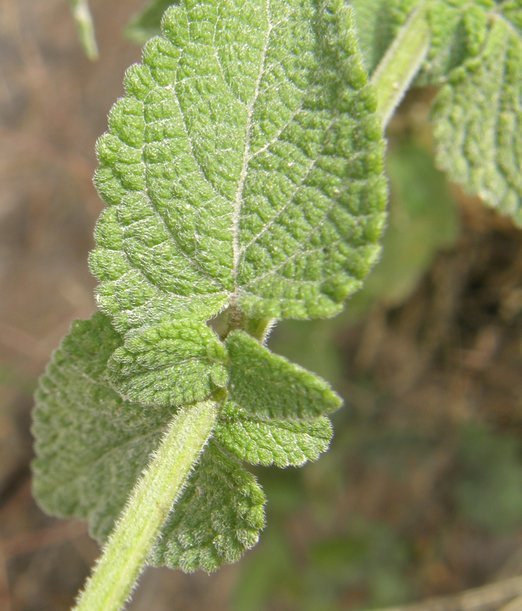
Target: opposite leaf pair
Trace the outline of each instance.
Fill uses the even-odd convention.
[[[215,432],[178,503],[163,528],[162,535],[150,558],[151,563],[191,570],[214,570],[224,562],[236,561],[244,550],[254,545],[264,524],[264,494],[253,476],[241,466],[238,458],[254,464],[297,465],[316,458],[327,448],[331,435],[330,421],[322,415],[336,409],[341,402],[324,381],[272,353],[242,331],[231,333],[224,346],[207,325],[166,325],[129,337],[124,344],[105,316],[97,313],[91,320],[76,323],[58,351],[40,383],[34,422],[38,457],[34,464],[36,497],[49,513],[88,518],[93,535],[102,540],[108,535],[131,490],[177,408],[173,406],[195,396],[194,401],[214,400],[213,393],[219,396],[220,414]],[[159,385],[149,384],[147,374],[160,380]],[[115,385],[134,401],[125,400],[115,389]],[[228,398],[220,388],[225,386],[228,378]]]

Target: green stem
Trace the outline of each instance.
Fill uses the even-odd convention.
[[[92,18],[87,1],[88,0],[68,0],[76,23],[78,34],[86,55],[89,59],[94,60],[98,58],[98,50]]]
[[[421,66],[429,49],[430,39],[430,30],[427,15],[427,2],[423,1],[414,9],[380,62],[372,76],[371,80],[376,89],[378,104],[378,111],[381,115],[384,127],[387,124]]]
[[[118,611],[124,607],[145,565],[147,557],[159,537],[163,525],[173,505],[177,500],[215,425],[217,418],[217,406],[211,402],[203,402],[181,410],[173,419],[149,465],[137,483],[126,506],[104,548],[103,553],[77,602],[76,611]]]

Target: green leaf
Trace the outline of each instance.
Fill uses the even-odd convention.
[[[169,6],[179,4],[179,0],[152,0],[139,14],[134,17],[125,30],[126,35],[132,40],[141,44],[145,43],[151,37],[160,33],[160,29],[161,19],[163,14]]]
[[[383,141],[373,93],[366,76],[356,42],[351,10],[340,0],[311,1],[293,0],[228,0],[197,2],[186,0],[166,11],[161,34],[144,45],[143,63],[130,68],[125,79],[126,96],[115,104],[109,117],[109,132],[99,140],[96,184],[109,209],[100,217],[96,234],[97,247],[91,257],[91,268],[101,283],[97,294],[101,308],[112,317],[117,330],[125,331],[174,318],[207,320],[227,305],[238,307],[251,318],[301,318],[330,316],[340,311],[344,298],[358,288],[379,253],[378,240],[383,226],[386,188],[383,172]]]
[[[435,2],[431,4],[429,14],[431,33],[430,49],[418,80],[418,84],[439,84],[444,82],[453,69],[461,65],[468,59],[475,56],[483,43],[487,23],[491,12],[497,8],[494,0],[445,0],[441,2]]]
[[[495,2],[491,0],[446,0],[429,4],[430,48],[416,83],[443,86],[436,99],[433,115],[438,164],[447,171],[452,179],[462,184],[468,192],[479,195],[487,203],[512,216],[518,223],[522,222],[520,203],[522,195],[522,149],[520,128],[522,79],[522,3],[518,0]],[[369,69],[373,70],[407,18],[408,13],[420,0],[365,1],[353,0],[361,42]]]
[[[230,376],[229,391],[231,399],[249,414],[262,418],[286,419],[311,418],[334,411],[340,407],[342,400],[329,386],[325,381],[304,369],[273,353],[244,332],[237,331],[230,334],[226,342],[230,359]]]
[[[172,409],[154,405],[145,409],[140,405],[124,401],[109,385],[104,374],[109,356],[122,343],[119,335],[113,330],[107,317],[97,314],[88,321],[76,322],[58,350],[40,382],[36,395],[33,430],[36,440],[36,458],[33,464],[35,496],[42,508],[53,515],[88,519],[92,535],[101,541],[107,537],[125,504],[129,494],[172,419]],[[204,453],[176,507],[175,515],[167,521],[162,536],[161,551],[155,553],[154,562],[190,570],[198,568],[213,570],[221,563],[235,560],[242,551],[254,544],[263,525],[263,494],[254,478],[236,462],[212,445]],[[186,533],[194,528],[195,519],[199,525],[189,542]]]
[[[162,537],[150,556],[152,564],[179,567],[187,573],[202,568],[209,572],[215,570],[225,562],[229,563],[237,561],[246,549],[253,547],[258,541],[260,530],[265,526],[264,511],[265,496],[255,478],[243,468],[237,460],[229,456],[212,441],[205,452],[183,495],[165,525]]]
[[[226,386],[228,376],[224,361],[226,357],[226,350],[213,331],[203,323],[186,320],[172,322],[168,322],[130,334],[126,337],[124,345],[116,350],[108,364],[111,382],[125,399],[147,405],[156,404],[166,406],[176,406],[197,402],[207,398],[218,388]]]
[[[396,35],[399,29],[406,21],[413,8],[418,4],[420,0],[350,0],[349,4],[354,7],[357,34],[367,71],[372,74]]]
[[[268,466],[273,465],[279,467],[300,466],[309,461],[315,461],[321,453],[327,450],[332,436],[332,427],[327,417],[321,417],[305,420],[262,419],[254,416],[235,405],[228,403],[223,409],[223,417],[215,431],[216,439],[228,450],[243,460],[251,464]]]
[[[433,111],[434,131],[438,149],[437,156],[439,165],[446,170],[453,179],[463,184],[470,193],[477,194],[487,203],[512,216],[517,223],[522,223],[521,201],[522,195],[522,131],[521,127],[522,71],[522,38],[519,30],[500,15],[492,18],[480,53],[451,72],[447,83],[438,95]]]
[[[493,0],[438,0],[428,5],[428,17],[431,33],[430,47],[416,84],[438,84],[444,81],[451,70],[460,65],[468,58],[476,55],[483,39],[485,27],[490,13],[496,10],[497,6]],[[424,0],[350,0],[350,5],[354,6],[358,34],[366,65],[370,73],[374,71],[387,50],[415,7],[421,4]]]

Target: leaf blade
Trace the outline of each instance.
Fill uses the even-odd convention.
[[[340,407],[342,400],[329,386],[325,381],[282,357],[272,353],[253,338],[241,331],[235,331],[228,336],[226,343],[230,359],[230,376],[229,391],[231,399],[250,414],[264,418],[287,419],[310,418],[334,411]]]
[[[437,158],[439,165],[447,171],[453,179],[462,184],[468,192],[479,195],[486,203],[513,217],[518,224],[522,223],[522,179],[519,172],[522,162],[522,133],[520,126],[522,111],[520,100],[522,93],[522,36],[502,19],[494,19],[487,35],[481,52],[451,73],[447,84],[439,93],[433,110],[434,132],[437,144]]]
[[[242,467],[237,460],[223,452],[214,442],[210,442],[181,499],[164,526],[164,534],[151,554],[151,563],[181,569],[188,573],[201,568],[211,573],[223,564],[237,561],[245,550],[251,548],[257,543],[260,531],[265,525],[264,510],[265,496],[255,478]]]
[[[96,314],[92,319],[75,323],[40,381],[36,397],[37,405],[33,417],[33,433],[36,439],[36,458],[33,462],[33,490],[38,503],[50,514],[65,517],[86,518],[89,522],[91,534],[101,542],[107,538],[123,508],[130,493],[172,419],[172,409],[154,405],[144,410],[143,406],[125,401],[111,388],[104,374],[109,356],[121,343],[121,338],[112,328],[106,315]],[[192,498],[198,485],[205,499],[221,498],[221,505],[215,509],[221,517],[218,529],[220,536],[214,547],[209,533],[216,533],[216,525],[209,514],[199,518],[208,521],[207,536],[192,541],[189,557],[180,552],[179,557],[170,553],[156,555],[155,563],[164,563],[173,568],[215,570],[219,564],[237,559],[244,550],[254,544],[264,523],[263,509],[264,495],[254,478],[221,450],[209,448],[209,456],[205,451],[187,486],[188,498],[184,492],[176,506],[174,516],[163,529],[162,542],[166,545],[169,537],[173,537],[173,549],[177,547],[186,527],[177,520],[182,515],[184,520],[201,507],[200,497]],[[231,487],[234,482],[245,485],[235,494]],[[221,485],[228,478],[228,487]]]
[[[339,311],[344,298],[358,287],[380,250],[377,244],[384,221],[386,186],[383,174],[383,142],[371,87],[367,83],[355,37],[351,13],[340,0],[310,1],[255,0],[248,4],[235,0],[194,4],[188,0],[166,10],[161,35],[145,44],[142,63],[126,73],[126,95],[111,111],[108,133],[99,140],[96,186],[110,208],[100,217],[96,235],[97,246],[90,259],[91,269],[100,282],[98,302],[122,333],[173,317],[209,319],[225,306],[238,304],[251,318],[329,316]]]
[[[203,323],[186,320],[165,323],[147,328],[143,331],[128,334],[123,345],[114,352],[108,363],[111,382],[125,399],[147,405],[179,406],[201,401],[208,398],[219,388],[225,387],[227,382],[227,374],[224,362],[226,355],[224,347],[212,330]]]
[[[318,459],[319,455],[327,450],[332,436],[332,429],[329,419],[323,416],[311,419],[303,420],[264,419],[253,417],[235,405],[229,404],[223,408],[223,415],[215,430],[216,440],[228,450],[242,460],[254,465],[275,466],[282,468],[290,466],[301,466],[308,461],[314,461]]]

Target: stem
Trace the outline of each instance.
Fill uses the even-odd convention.
[[[87,0],[69,0],[74,19],[76,23],[77,31],[85,53],[89,59],[94,60],[98,58],[98,49],[94,31],[94,27]]]
[[[486,609],[498,609],[502,611],[516,611],[522,609],[521,603],[522,599],[522,577],[518,576],[501,580],[496,582],[450,595],[428,599],[421,602],[379,609],[378,611],[447,611],[451,610],[470,611],[482,611]]]
[[[376,89],[378,104],[378,111],[381,115],[385,127],[418,71],[428,52],[430,41],[430,30],[427,15],[427,1],[420,3],[413,11],[386,52],[373,74],[371,80]]]
[[[77,602],[76,611],[119,611],[129,598],[151,550],[159,537],[161,529],[174,504],[179,497],[193,467],[196,463],[217,421],[217,406],[211,402],[202,402],[179,411],[171,422],[159,446],[147,468],[137,483],[123,512],[104,548],[103,553]]]

